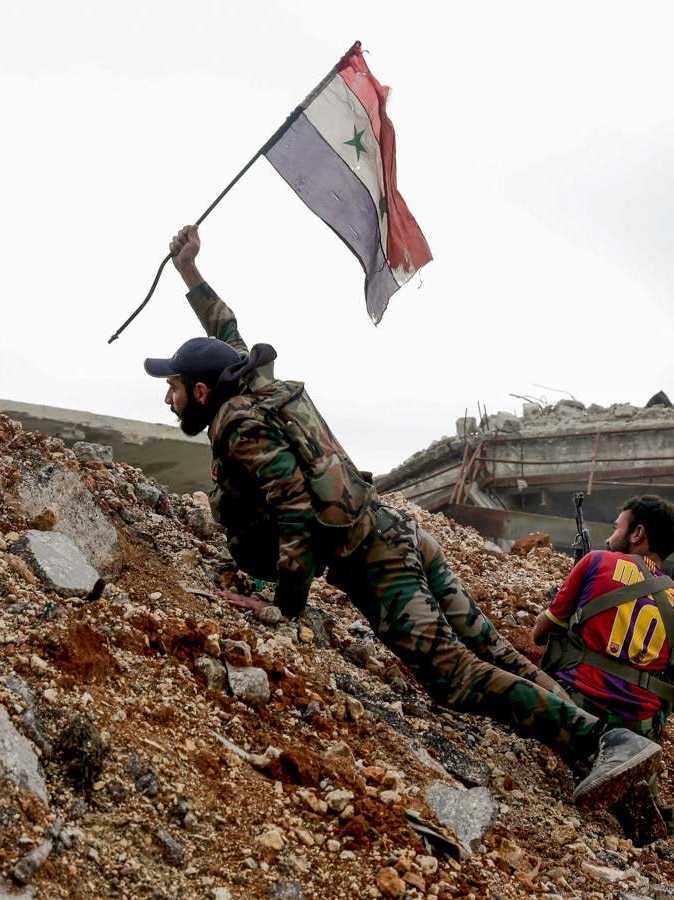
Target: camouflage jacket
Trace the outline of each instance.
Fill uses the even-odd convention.
[[[210,497],[215,516],[226,528],[230,551],[241,568],[256,577],[276,582],[275,602],[286,615],[296,615],[305,605],[311,582],[333,560],[346,557],[357,551],[373,530],[377,499],[374,487],[363,478],[321,416],[300,382],[281,381],[273,378],[273,363],[246,376],[243,391],[221,405],[208,430],[213,450],[213,474],[215,485]],[[229,343],[243,354],[248,348],[239,334],[234,314],[204,282],[186,295],[208,334]]]

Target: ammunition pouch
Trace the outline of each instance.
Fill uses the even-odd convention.
[[[553,633],[549,635],[546,647],[539,667],[548,674],[554,675],[558,672],[574,668],[584,661],[586,646],[580,635],[571,632],[562,634]]]
[[[335,454],[317,460],[315,465],[307,465],[307,486],[310,493],[314,510],[319,524],[329,528],[350,528],[359,520],[374,495],[372,487],[362,480],[356,471]]]

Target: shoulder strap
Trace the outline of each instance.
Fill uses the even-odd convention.
[[[575,626],[608,609],[619,606],[634,599],[652,594],[654,600],[660,609],[656,596],[666,589],[674,587],[674,581],[667,576],[652,576],[649,570],[648,577],[641,581],[615,589],[594,599],[583,607],[576,610],[569,622],[570,626]],[[663,598],[666,605],[671,615],[671,632],[674,637],[674,611],[667,600]],[[667,632],[667,621],[668,617],[664,614],[663,619]]]
[[[664,586],[664,588],[657,589],[657,593],[652,593],[653,599],[659,611],[662,618],[668,643],[670,649],[669,662],[670,667],[674,665],[674,611],[668,597],[664,592],[665,588],[671,588],[674,584],[671,579],[668,579],[670,583]],[[641,571],[645,574],[650,571],[642,557],[634,557]]]

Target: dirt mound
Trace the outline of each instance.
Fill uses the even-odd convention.
[[[39,756],[50,801],[47,806],[0,766],[0,896],[31,891],[43,898],[272,898],[657,896],[674,877],[674,848],[667,839],[640,850],[624,839],[617,821],[610,814],[581,816],[571,803],[572,776],[550,751],[482,718],[454,714],[433,705],[400,663],[376,640],[346,597],[318,579],[302,621],[267,624],[231,608],[217,595],[218,586],[249,591],[257,586],[232,568],[222,533],[208,522],[202,495],[173,496],[132,466],[89,458],[81,462],[56,439],[23,432],[18,424],[0,415],[0,701],[29,750]],[[63,597],[49,591],[11,548],[28,527],[59,530],[59,494],[51,493],[49,508],[27,510],[21,498],[24,472],[68,472],[57,484],[80,486],[118,535],[119,571],[99,595]],[[486,547],[476,532],[391,496],[435,535],[453,565],[493,620],[518,648],[533,655],[529,631],[547,596],[570,569],[571,561],[540,542],[522,556],[502,555]],[[439,781],[469,798],[489,795],[494,819],[470,848],[436,820],[425,798],[429,784]],[[663,743],[667,770],[674,752],[669,729]],[[666,771],[661,781],[664,800],[672,799]]]

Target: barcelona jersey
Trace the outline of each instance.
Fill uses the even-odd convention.
[[[574,627],[591,650],[630,664],[637,670],[662,673],[668,666],[669,648],[662,618],[651,596],[643,596],[606,610]],[[605,551],[594,551],[585,555],[574,567],[546,612],[549,620],[567,629],[573,613],[603,595],[622,586],[644,580],[644,576],[631,556],[624,553]],[[555,677],[566,687],[579,691],[602,709],[628,720],[646,720],[661,710],[662,702],[658,697],[642,688],[585,663],[557,673]],[[648,559],[642,558],[654,575],[664,574]],[[670,603],[674,605],[674,589],[668,589],[665,593]]]

